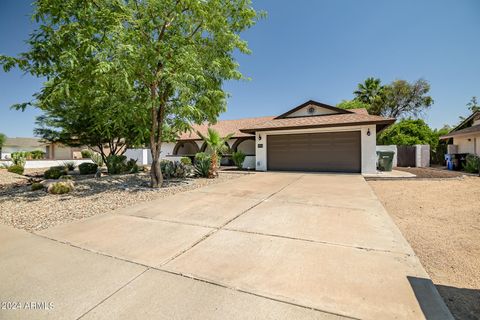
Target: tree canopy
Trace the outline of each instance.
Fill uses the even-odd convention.
[[[426,144],[430,145],[432,150],[434,150],[438,144],[438,137],[445,134],[448,129],[442,130],[432,130],[422,119],[403,119],[384,130],[377,138],[377,143],[384,145],[403,145]]]
[[[337,103],[336,107],[344,109],[355,109],[364,108],[368,110],[370,107],[370,105],[366,103],[353,99],[355,100],[344,100],[338,104]]]
[[[0,151],[3,146],[6,140],[6,135],[2,133],[0,133]]]
[[[337,106],[343,108],[353,108],[357,106],[366,108],[370,114],[396,118],[418,117],[433,104],[433,100],[428,94],[430,87],[429,83],[425,79],[420,79],[412,83],[402,80],[396,80],[391,83],[383,86],[380,79],[371,77],[366,79],[363,83],[358,84],[357,90],[353,93],[355,97],[351,102],[344,101]]]
[[[479,111],[480,111],[480,104],[477,100],[477,97],[475,96],[473,96],[467,105],[468,109],[473,113]]]
[[[6,71],[16,66],[25,71],[49,79],[32,104],[41,108],[53,101],[56,109],[75,108],[87,109],[87,99],[94,99],[98,93],[102,98],[94,101],[94,107],[106,112],[95,113],[99,118],[99,123],[104,123],[107,116],[118,116],[122,119],[137,115],[139,119],[131,118],[139,129],[133,140],[141,140],[147,131],[152,155],[151,187],[161,187],[160,154],[161,144],[177,132],[187,130],[192,123],[216,122],[218,115],[226,109],[226,94],[222,87],[224,80],[241,78],[233,52],[250,53],[246,43],[239,34],[253,25],[259,16],[248,0],[155,0],[149,1],[105,0],[100,2],[77,0],[42,0],[35,3],[34,19],[39,23],[39,28],[33,32],[28,42],[30,50],[15,57],[0,56],[0,62]],[[29,104],[22,104],[16,107],[23,108]],[[79,118],[71,120],[77,122],[83,121]],[[52,124],[45,119],[47,125]]]

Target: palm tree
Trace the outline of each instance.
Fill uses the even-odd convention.
[[[377,78],[369,77],[362,83],[358,83],[358,90],[354,91],[355,99],[364,103],[370,104],[370,105],[374,102],[375,98],[381,94],[384,88],[381,84],[381,80]]]
[[[228,145],[226,144],[229,139],[234,135],[232,133],[222,138],[218,132],[211,128],[208,128],[208,134],[205,136],[199,132],[196,133],[205,141],[206,145],[210,148],[211,152],[211,159],[209,177],[212,178],[217,176],[218,156],[228,150]]]

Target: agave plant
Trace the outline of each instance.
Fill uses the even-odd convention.
[[[211,151],[211,158],[209,176],[211,178],[218,176],[218,171],[217,173],[219,158],[217,157],[228,150],[227,142],[233,135],[233,133],[229,134],[225,137],[221,137],[219,133],[212,128],[208,128],[207,135],[204,135],[197,131],[197,133],[204,141]]]

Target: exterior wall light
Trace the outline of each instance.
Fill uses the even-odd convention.
[[[259,133],[258,139],[259,141],[262,140],[262,137]]]
[[[370,136],[371,134],[370,129],[367,129],[367,136]]]

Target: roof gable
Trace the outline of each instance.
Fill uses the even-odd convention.
[[[312,100],[306,102],[278,116],[274,119],[294,118],[299,117],[306,117],[327,115],[342,114],[347,114],[353,112],[347,110],[335,107]]]

